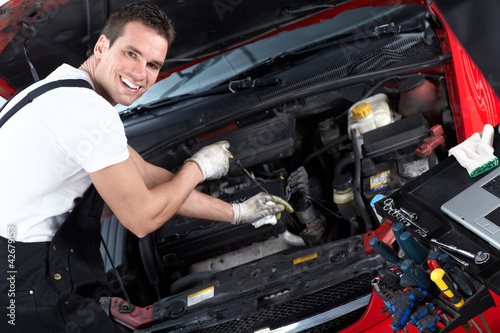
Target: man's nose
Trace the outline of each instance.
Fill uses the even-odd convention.
[[[138,61],[133,68],[133,70],[132,74],[134,75],[134,79],[139,80],[137,81],[144,80],[146,77],[146,70],[147,62],[143,61]]]

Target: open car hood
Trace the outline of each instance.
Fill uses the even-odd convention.
[[[160,96],[120,113],[129,143],[147,162],[174,172],[201,147],[223,140],[229,141],[235,161],[224,176],[201,183],[196,190],[229,203],[241,203],[262,191],[285,198],[296,211],[264,225],[243,224],[236,226],[214,220],[174,215],[153,233],[139,239],[127,230],[113,214],[102,223],[103,254],[108,280],[100,305],[108,308],[114,320],[140,332],[295,332],[308,328],[315,332],[390,332],[393,319],[381,311],[395,295],[399,275],[384,268],[406,265],[408,278],[400,287],[421,286],[428,290],[426,256],[438,251],[427,240],[435,237],[473,252],[491,252],[491,264],[479,267],[469,256],[456,263],[472,282],[468,290],[477,289],[459,310],[437,291],[431,299],[449,319],[440,333],[447,333],[494,304],[483,283],[500,295],[499,250],[452,224],[439,207],[472,180],[449,155],[449,149],[484,127],[484,123],[499,124],[500,104],[478,69],[427,0],[343,0],[334,4],[317,1],[212,0],[201,3],[178,1],[157,1],[173,19],[178,35],[161,72],[160,82],[150,89]],[[7,97],[33,81],[36,72],[41,79],[63,62],[78,66],[94,43],[108,14],[124,2],[54,0],[41,2],[12,0],[0,7],[0,94]],[[410,251],[403,258],[396,254],[405,228]],[[401,227],[398,242],[392,228],[397,224]],[[435,321],[435,313],[429,310],[425,319]],[[185,89],[173,97],[170,92],[178,87]],[[375,297],[376,285],[385,293]],[[354,117],[353,108],[364,110]]]
[[[16,91],[34,82],[30,62],[40,79],[45,77],[63,62],[78,67],[86,58],[88,51],[92,49],[109,14],[125,3],[117,0],[106,1],[98,0],[77,1],[61,0],[50,1],[26,0],[11,0],[0,6],[0,85],[0,96],[7,98]],[[163,77],[169,73],[200,59],[219,53],[268,33],[296,24],[313,14],[332,7],[329,1],[321,0],[285,0],[268,1],[216,0],[212,1],[156,0],[155,2],[167,13],[174,23],[177,36],[162,70]],[[352,0],[338,1],[335,6]]]

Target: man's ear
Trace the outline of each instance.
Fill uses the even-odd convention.
[[[103,35],[101,35],[96,43],[94,47],[94,54],[99,60],[105,52],[109,47],[109,40],[107,36]]]

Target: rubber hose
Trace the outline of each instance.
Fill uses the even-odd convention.
[[[349,154],[349,155],[343,158],[339,161],[336,163],[334,171],[334,179],[342,174],[343,169],[348,165],[354,162],[354,154]]]
[[[315,151],[306,157],[303,163],[304,165],[333,147],[345,141],[349,138],[347,134],[337,138],[331,142],[319,149]]]
[[[359,148],[357,142],[356,133],[356,129],[352,128],[350,133],[351,137],[354,154],[355,165],[354,188],[354,198],[359,209],[363,220],[365,224],[366,228],[365,232],[372,232],[372,226],[370,216],[367,210],[362,197],[361,192],[361,164]]]

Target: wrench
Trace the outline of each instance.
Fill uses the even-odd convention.
[[[403,220],[400,222],[407,222],[407,224],[411,224],[412,225],[421,231],[421,232],[418,233],[423,237],[426,237],[428,232],[428,230],[424,228],[419,225],[413,220],[404,214],[400,214],[403,216],[399,219]]]
[[[483,313],[479,314],[479,318],[480,318],[488,333],[492,333],[485,319],[483,314],[481,314]]]
[[[457,248],[456,246],[442,243],[433,238],[431,241],[432,242],[442,247],[447,249],[461,254],[469,258],[474,259],[475,263],[478,264],[482,264],[488,261],[490,257],[490,253],[480,251],[476,254]]]
[[[397,219],[397,220],[406,224],[407,225],[412,225],[416,228],[420,230],[420,232],[418,232],[422,237],[426,237],[428,230],[422,227],[409,217],[398,209],[393,208],[388,211],[388,214],[392,216]]]
[[[406,209],[402,207],[400,207],[400,211],[409,218],[414,221],[418,219],[418,215],[417,214]]]
[[[477,322],[473,319],[470,320],[470,321],[475,327],[478,331],[479,333],[483,333],[482,329],[480,327]]]
[[[414,221],[418,219],[418,215],[403,208],[399,208],[395,207],[393,198],[386,198],[383,203],[384,204],[383,209],[385,211],[390,215],[395,218],[399,221],[407,225],[412,225],[419,230],[416,231],[423,237],[427,237],[428,230],[422,227]]]

